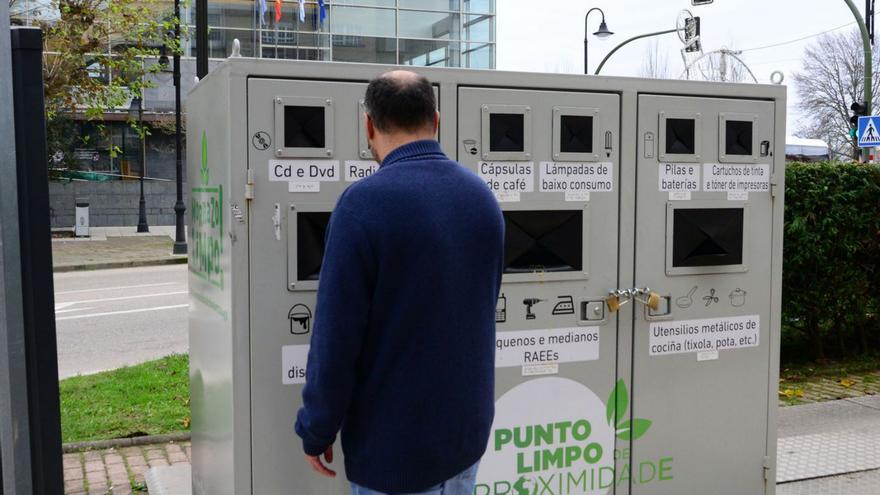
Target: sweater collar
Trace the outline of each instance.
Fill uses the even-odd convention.
[[[443,159],[447,158],[436,140],[428,139],[424,140],[419,140],[408,143],[397,148],[390,152],[381,163],[381,168],[398,162],[408,161],[419,158],[426,159],[430,158]]]

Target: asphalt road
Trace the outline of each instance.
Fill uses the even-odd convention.
[[[174,353],[183,353],[188,351],[187,318],[188,299],[187,292],[187,268],[185,264],[164,266],[60,273],[54,275],[59,375],[61,379],[79,374],[88,374],[152,360]]]

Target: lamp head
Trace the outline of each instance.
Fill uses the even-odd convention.
[[[606,39],[615,33],[609,30],[607,25],[605,21],[603,20],[600,25],[598,30],[593,34],[600,39]]]

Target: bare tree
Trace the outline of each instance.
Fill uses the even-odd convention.
[[[807,48],[803,57],[803,70],[793,75],[800,106],[806,121],[796,132],[804,137],[824,139],[836,154],[857,158],[859,151],[855,141],[849,137],[850,125],[850,105],[864,100],[864,55],[861,35],[857,30],[847,33],[834,33],[823,35]],[[875,71],[873,79],[874,89],[880,84],[880,75]],[[880,61],[880,57],[874,55],[875,68]],[[879,103],[875,92],[873,107]]]
[[[646,49],[640,73],[641,77],[660,79],[668,79],[672,77],[669,70],[669,60],[667,54],[661,51],[659,40],[654,39]]]

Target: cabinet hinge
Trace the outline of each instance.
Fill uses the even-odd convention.
[[[769,456],[764,456],[763,461],[763,476],[765,480],[768,480],[769,478],[772,465],[771,464],[771,460]]]
[[[771,196],[775,198],[777,196],[778,192],[779,181],[778,178],[778,174],[774,173],[775,174],[772,174],[770,178]]]
[[[249,200],[254,199],[254,184],[253,169],[247,169],[247,179],[245,187],[245,198]]]

